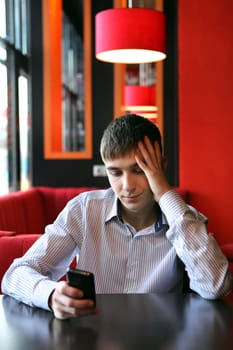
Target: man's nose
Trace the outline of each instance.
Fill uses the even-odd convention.
[[[124,173],[123,180],[123,184],[122,182],[123,189],[127,191],[127,192],[131,191],[135,188],[135,184],[134,177],[132,174],[126,173],[125,175]]]

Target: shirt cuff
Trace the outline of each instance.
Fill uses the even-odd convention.
[[[47,280],[43,280],[39,281],[35,289],[33,297],[33,305],[35,305],[37,307],[45,309],[51,311],[51,309],[48,304],[50,295],[56,287],[57,286],[57,282],[46,279]]]

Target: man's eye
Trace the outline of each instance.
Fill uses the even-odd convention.
[[[112,176],[117,177],[121,176],[122,172],[117,170],[108,170],[108,173]]]
[[[134,172],[138,174],[144,174],[143,170],[139,167],[135,167],[137,168],[134,168]]]

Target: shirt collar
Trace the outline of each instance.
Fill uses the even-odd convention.
[[[115,217],[116,217],[122,222],[123,222],[121,213],[120,208],[119,201],[117,197],[114,192],[114,199],[112,205],[112,207],[110,208],[108,213],[106,217],[106,223]],[[167,229],[168,227],[168,223],[166,218],[163,212],[160,210],[159,216],[154,226],[155,230],[155,233],[157,233],[166,227]]]
[[[165,228],[165,227],[168,228],[168,222],[163,212],[161,210],[158,218],[155,224],[155,231],[156,233]]]
[[[107,222],[111,220],[112,218],[117,217],[121,220],[122,220],[119,209],[117,208],[119,207],[118,203],[118,199],[114,192],[113,193],[113,198],[112,205],[109,209],[108,214],[107,214],[105,222]]]

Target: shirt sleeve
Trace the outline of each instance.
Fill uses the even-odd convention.
[[[68,204],[58,217],[53,224],[47,226],[45,232],[30,248],[23,257],[15,259],[5,274],[2,281],[2,290],[4,294],[7,294],[31,306],[34,306],[49,310],[48,301],[49,297],[54,289],[56,288],[57,282],[65,273],[67,268],[77,253],[77,245],[74,236],[80,228],[69,210],[70,204]]]
[[[26,265],[24,265],[22,261],[25,258],[21,258],[15,260],[6,273],[3,278],[1,286],[3,293],[11,296],[24,303],[29,305],[39,307],[48,310],[50,310],[48,303],[49,297],[52,292],[56,287],[57,282],[48,279],[47,277],[43,276],[32,268]]]
[[[232,290],[232,277],[229,271],[229,265],[227,260],[221,251],[214,237],[207,232],[207,218],[192,207],[186,204],[176,191],[170,190],[161,197],[159,204],[168,221],[169,228],[166,234],[168,239],[175,249],[177,254],[184,264],[190,280],[190,288],[203,297],[209,299],[215,299],[226,295]]]

